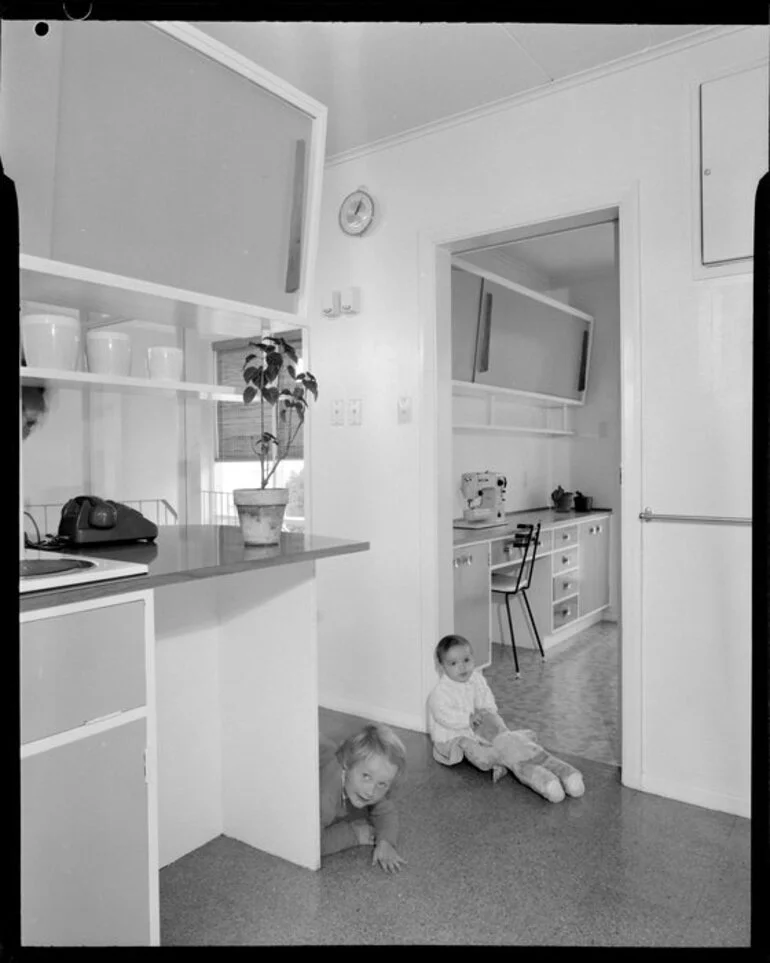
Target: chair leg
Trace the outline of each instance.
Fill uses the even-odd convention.
[[[535,621],[526,592],[526,590],[522,589],[521,594],[524,600],[529,617],[535,636],[538,647],[541,655],[542,661],[545,661],[545,655]]]
[[[510,595],[505,593],[505,601],[508,620],[511,640],[512,649],[515,667],[515,677],[519,679],[520,673],[514,635],[511,612],[510,611]]]

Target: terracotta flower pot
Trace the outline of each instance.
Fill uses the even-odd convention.
[[[289,496],[288,488],[268,488],[266,489],[237,489],[233,491],[233,500],[238,512],[244,545],[279,545],[284,515]]]

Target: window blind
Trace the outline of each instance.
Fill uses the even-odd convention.
[[[254,449],[254,442],[261,432],[259,400],[255,399],[251,404],[217,402],[217,461],[259,461],[259,456]],[[235,387],[242,391],[245,386],[242,374],[244,360],[247,354],[253,351],[247,339],[238,339],[214,343],[216,378],[216,384]],[[272,433],[279,439],[281,453],[285,450],[286,445],[297,424],[296,412],[292,412],[284,423],[278,418],[275,406],[265,405],[265,430]],[[279,333],[296,351],[298,359],[302,359],[302,331],[298,329]],[[303,425],[298,431],[286,455],[290,459],[303,459]],[[278,388],[289,387],[290,379],[282,370],[278,380]],[[259,335],[255,335],[251,340],[259,340]]]

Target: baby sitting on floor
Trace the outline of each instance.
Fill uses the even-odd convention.
[[[476,670],[470,643],[461,635],[447,635],[436,645],[435,656],[442,675],[428,698],[429,727],[435,759],[445,765],[453,765],[465,758],[480,770],[492,770],[495,782],[509,769],[518,780],[552,802],[561,802],[566,794],[576,797],[583,795],[584,785],[581,773],[569,764],[551,755],[535,741],[535,733],[531,730],[509,730],[498,713],[494,696],[480,671]]]

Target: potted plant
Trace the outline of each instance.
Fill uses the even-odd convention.
[[[303,423],[310,396],[317,401],[318,387],[315,377],[308,372],[297,372],[298,359],[294,348],[280,336],[262,336],[259,341],[249,341],[249,347],[255,349],[247,354],[243,364],[244,391],[243,404],[257,404],[259,408],[259,434],[251,441],[260,461],[261,483],[259,488],[233,490],[233,499],[237,509],[245,545],[270,545],[279,543],[284,514],[289,495],[288,488],[267,487],[278,466],[285,457]],[[269,414],[274,407],[279,421],[287,426],[283,443],[267,428],[272,426]]]

